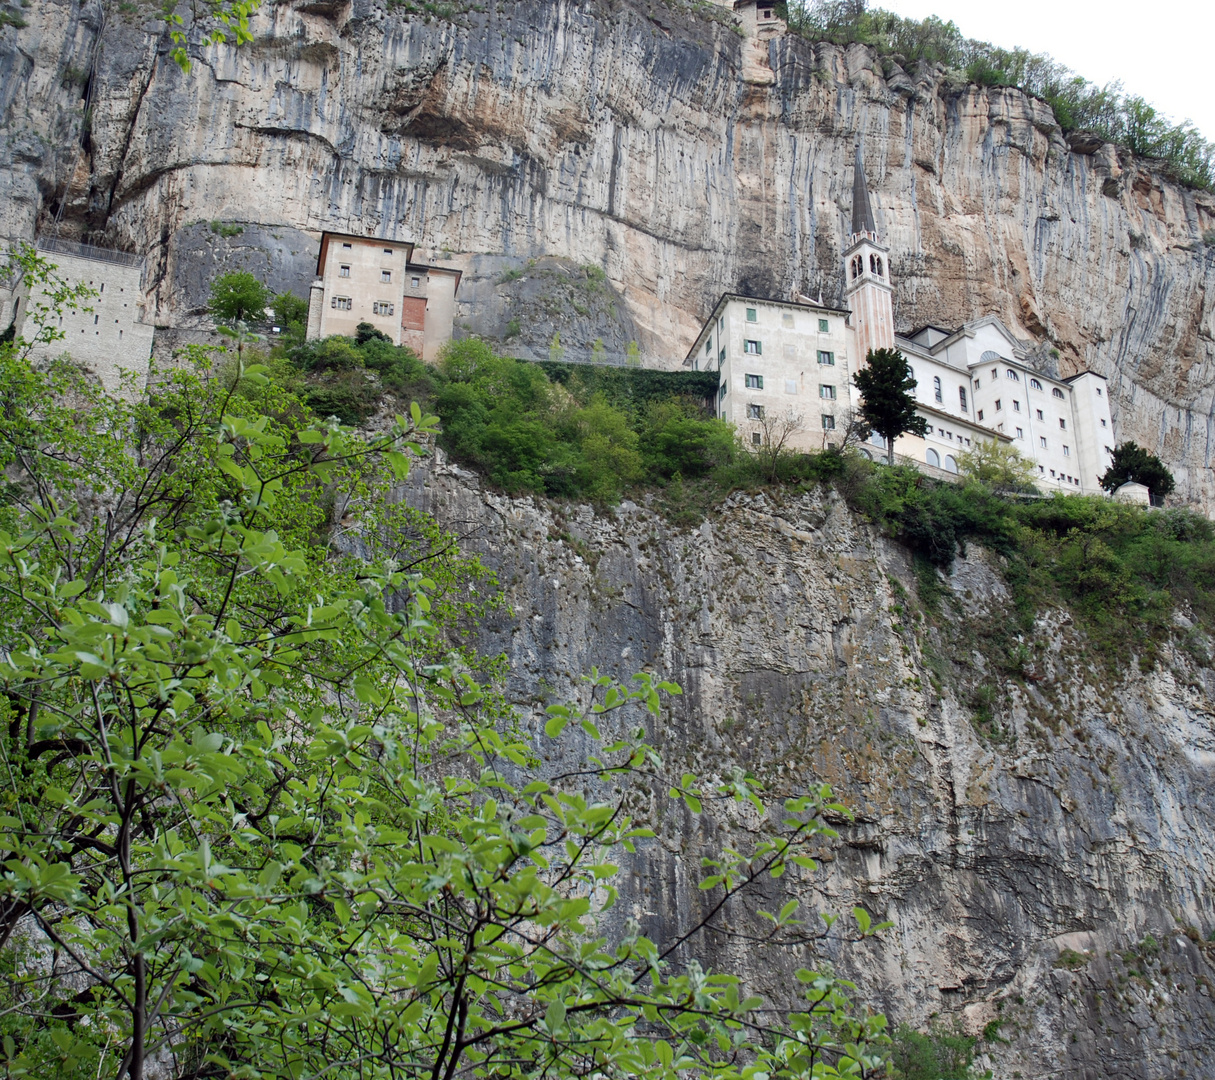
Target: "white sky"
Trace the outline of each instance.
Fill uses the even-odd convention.
[[[1099,86],[1120,79],[1126,92],[1141,96],[1176,123],[1189,118],[1209,142],[1215,142],[1215,72],[1210,57],[1215,45],[1215,2],[1211,0],[1159,0],[1151,4],[1121,0],[978,0],[871,0],[871,5],[919,19],[932,14],[956,24],[965,36],[1008,48],[1017,46],[1048,55]]]

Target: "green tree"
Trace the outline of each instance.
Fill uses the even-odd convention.
[[[261,0],[196,0],[188,6],[192,27],[204,27],[198,41],[202,46],[227,42],[230,36],[234,44],[239,46],[254,40],[247,21],[261,7]],[[189,40],[185,17],[176,11],[176,5],[169,4],[164,7],[161,16],[167,24],[172,45],[170,56],[183,71],[189,71],[191,64],[188,53]]]
[[[270,290],[254,275],[245,271],[233,271],[218,276],[211,284],[209,301],[207,311],[220,323],[233,327],[240,323],[259,322],[265,319],[265,311],[271,302]]]
[[[453,566],[445,540],[410,537],[381,509],[436,423],[416,409],[372,437],[318,421],[258,365],[236,366],[224,380],[175,369],[160,376],[146,402],[100,401],[83,413],[81,384],[58,382],[0,349],[0,457],[14,488],[0,511],[0,625],[4,625],[0,941],[49,940],[58,959],[53,973],[34,957],[7,982],[0,1023],[7,1075],[146,1077],[150,1061],[171,1061],[176,1077],[304,1078],[642,1075],[656,1079],[867,1076],[881,1067],[883,1018],[853,1013],[844,984],[826,971],[801,971],[802,1008],[774,1015],[727,974],[707,972],[686,957],[685,944],[737,907],[759,884],[816,867],[809,853],[834,834],[823,818],[845,812],[822,786],[768,810],[753,779],[739,773],[711,787],[667,770],[644,734],[675,687],[642,674],[623,687],[593,673],[581,704],[549,706],[546,738],[573,732],[595,750],[571,776],[546,775],[495,684],[472,675],[493,665],[451,646],[443,604],[465,611],[476,562]],[[635,787],[664,791],[694,814],[706,799],[747,802],[770,827],[747,851],[728,851],[706,866],[704,909],[660,944],[631,927],[607,933],[618,862],[651,834],[623,810]],[[807,941],[794,900],[767,915],[771,941]],[[17,1041],[35,1016],[46,1039]],[[856,908],[860,935],[879,930]]]
[[[914,394],[916,381],[910,365],[897,349],[870,350],[866,359],[866,365],[854,375],[853,380],[861,395],[860,413],[864,424],[886,439],[889,464],[894,464],[894,442],[903,432],[924,436],[928,429],[928,421],[918,415]]]
[[[1036,471],[1034,463],[1020,454],[1011,444],[1001,443],[994,439],[978,439],[971,450],[957,454],[959,473],[997,492],[1033,492]]]
[[[1175,489],[1175,480],[1171,473],[1158,457],[1133,442],[1117,444],[1112,454],[1111,464],[1099,479],[1100,486],[1111,493],[1124,483],[1131,482],[1139,483],[1149,488],[1150,497],[1154,505],[1162,505],[1165,497]]]
[[[301,345],[306,337],[308,313],[308,302],[287,291],[276,295],[271,299],[270,304],[276,322],[282,334],[281,341],[289,347]]]

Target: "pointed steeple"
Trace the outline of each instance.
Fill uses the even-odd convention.
[[[860,142],[856,145],[852,208],[852,236],[868,233],[876,237],[877,232],[872,210],[867,183],[861,156]]]

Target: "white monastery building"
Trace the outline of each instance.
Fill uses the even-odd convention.
[[[388,336],[397,345],[408,346],[426,362],[434,362],[443,346],[450,340],[455,309],[455,298],[461,275],[458,270],[412,263],[414,244],[326,231],[321,239],[315,279],[310,289],[307,339],[339,335],[355,337],[357,325],[366,321]]]
[[[925,326],[904,335],[895,333],[888,251],[877,230],[858,148],[854,174],[852,226],[844,251],[846,308],[835,308],[799,295],[789,302],[725,293],[704,324],[685,362],[695,369],[720,372],[716,414],[734,424],[748,442],[758,446],[790,426],[789,449],[816,450],[839,443],[860,402],[852,378],[871,350],[899,349],[915,375],[918,412],[929,424],[924,438],[905,434],[895,441],[895,453],[929,470],[958,473],[957,455],[986,440],[1009,444],[1034,463],[1040,489],[1101,493],[1098,479],[1109,467],[1114,442],[1106,379],[1088,371],[1061,380],[1032,367],[1027,343],[1017,339],[997,317],[987,317],[953,329]],[[876,435],[865,455],[879,457],[886,447]]]

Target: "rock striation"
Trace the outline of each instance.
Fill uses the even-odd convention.
[[[555,751],[542,733],[545,703],[579,695],[579,676],[595,666],[622,677],[643,669],[680,683],[684,692],[650,731],[670,770],[712,777],[750,769],[766,783],[771,801],[826,780],[855,815],[822,854],[822,870],[789,884],[812,928],[820,911],[847,911],[855,904],[896,925],[879,940],[854,945],[835,934],[793,958],[744,940],[698,939],[694,954],[717,965],[728,962],[771,1000],[788,1002],[793,962],[829,959],[895,1022],[927,1028],[934,1017],[986,1038],[979,1046],[996,1078],[1214,1077],[1215,932],[1215,676],[1197,635],[1145,673],[1128,656],[1115,674],[1101,666],[1065,611],[1044,612],[1009,674],[1015,612],[995,559],[973,547],[943,582],[940,616],[925,617],[908,553],[857,519],[835,494],[736,495],[696,529],[675,529],[648,508],[628,503],[607,514],[483,492],[472,475],[440,462],[416,469],[401,497],[434,514],[497,572],[508,604],[478,643],[510,662],[510,693],[543,756]],[[733,842],[743,849],[764,823],[710,808],[700,820],[678,812],[659,794],[637,808],[658,824],[659,836],[625,868],[622,911],[667,941],[703,901],[696,887],[702,855]],[[590,748],[574,742],[552,768],[578,767]],[[757,929],[739,914],[730,923],[743,934]]]
[[[25,237],[59,219],[62,232],[152,253],[147,289],[163,324],[198,304],[199,221],[246,224],[244,238],[214,240],[236,262],[304,275],[297,235],[327,228],[403,235],[471,272],[461,325],[501,335],[509,321],[485,288],[507,267],[542,255],[603,269],[622,308],[622,326],[656,362],[677,363],[714,300],[725,290],[840,296],[855,145],[862,145],[879,224],[891,245],[899,327],[996,315],[1037,341],[1065,375],[1090,367],[1111,379],[1117,437],[1150,446],[1175,468],[1181,499],[1215,506],[1215,198],[1179,187],[1153,166],[1090,138],[1064,138],[1046,105],[1019,92],[960,84],[936,66],[902,67],[862,46],[813,45],[789,35],[762,44],[743,38],[722,9],[648,0],[547,0],[526,4],[453,5],[447,20],[377,0],[267,0],[250,47],[198,49],[189,75],[172,65],[160,26],[142,7],[89,0],[47,0],[24,13],[26,28],[0,27],[0,232]],[[516,342],[541,352],[546,342],[524,318]],[[563,339],[592,341],[604,332],[566,326]]]

